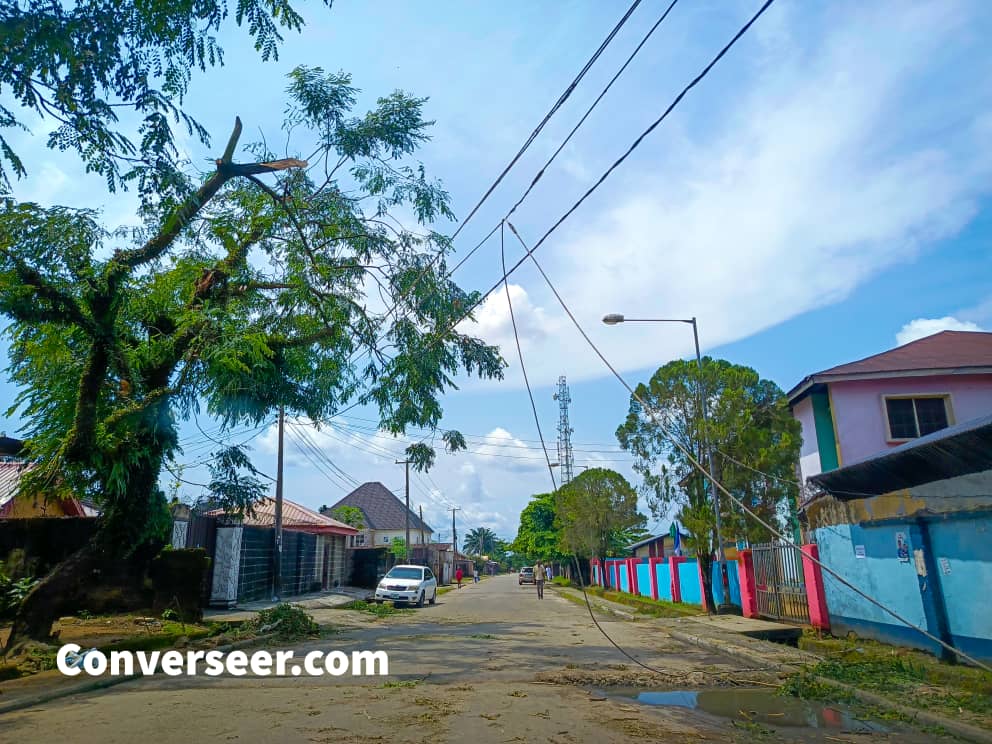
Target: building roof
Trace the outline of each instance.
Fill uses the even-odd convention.
[[[808,480],[839,499],[844,500],[871,497],[936,481],[992,469],[992,414],[943,429],[838,469],[812,476]]]
[[[318,513],[294,502],[283,499],[282,518],[283,528],[311,533],[348,535],[356,534],[360,531],[344,523]],[[242,523],[247,526],[275,527],[275,498],[265,497],[260,501],[253,505],[253,513],[244,515]],[[206,512],[207,516],[221,516],[226,513],[222,508]]]
[[[787,394],[789,401],[793,402],[802,397],[814,384],[849,379],[868,379],[876,377],[903,376],[929,374],[992,374],[992,333],[965,331],[943,331],[881,353],[856,361],[839,365],[807,376]]]
[[[363,512],[366,527],[375,530],[398,530],[406,528],[406,508],[403,502],[380,482],[366,482],[327,509],[329,511],[341,506],[350,506],[359,508]],[[432,528],[421,519],[410,509],[410,529],[433,532]]]
[[[16,456],[20,454],[24,446],[24,441],[14,438],[8,437],[4,434],[0,434],[0,456]]]
[[[33,467],[33,463],[23,460],[9,459],[0,459],[0,518],[6,518],[14,515],[24,516],[22,508],[24,504],[17,506],[14,500],[22,473]],[[34,509],[33,516],[79,516],[86,517],[99,515],[99,511],[95,509],[87,509],[81,501],[74,497],[54,499],[59,504],[57,509],[48,510],[48,504],[54,502],[43,499],[34,500],[38,503],[29,508]]]

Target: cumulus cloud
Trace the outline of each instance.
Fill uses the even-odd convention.
[[[915,319],[904,325],[896,336],[897,345],[901,345],[947,330],[962,331],[982,331],[986,330],[974,322],[961,320],[951,316],[946,316],[939,318],[921,318]]]

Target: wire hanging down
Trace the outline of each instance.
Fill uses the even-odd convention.
[[[839,582],[904,625],[917,631],[947,650],[983,669],[992,672],[992,667],[960,650],[907,619],[853,584],[819,559],[801,552],[799,546],[792,545],[784,535],[757,514],[733,494],[701,465],[693,453],[676,439],[669,437],[690,463],[696,469],[722,493],[771,534],[790,545],[801,554],[801,559],[811,561]],[[590,338],[538,261],[512,224],[508,222],[510,228],[545,281],[564,311],[583,338],[612,374],[639,404],[657,426],[668,436],[668,428],[651,406],[642,399]]]

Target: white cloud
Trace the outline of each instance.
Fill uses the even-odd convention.
[[[525,289],[518,284],[510,283],[509,292],[513,310],[512,319],[505,289],[501,288],[493,292],[476,311],[474,323],[464,322],[460,329],[473,334],[492,344],[497,344],[503,349],[504,355],[509,361],[514,345],[513,319],[515,319],[522,346],[525,350],[543,342],[557,329],[557,323],[551,320],[544,308],[534,304]]]
[[[986,330],[974,322],[960,320],[952,316],[946,316],[941,318],[921,318],[915,319],[904,325],[896,336],[897,345],[901,345],[947,330],[964,331],[982,331]]]
[[[746,77],[722,97],[707,87],[707,126],[683,129],[676,148],[661,129],[640,152],[641,161],[629,163],[541,249],[545,267],[595,342],[621,370],[641,369],[692,351],[692,334],[673,325],[637,324],[608,328],[599,321],[609,311],[644,317],[697,317],[704,348],[738,340],[808,311],[843,300],[860,285],[891,266],[908,261],[961,229],[975,213],[977,200],[988,188],[992,162],[980,138],[990,122],[986,99],[976,98],[966,108],[932,85],[936,61],[968,28],[962,6],[923,2],[915,5],[848,6],[848,16],[834,16],[828,35],[798,49],[780,27],[765,35],[762,61],[748,72],[745,57],[735,75]],[[607,371],[561,315],[539,277],[528,272],[526,302],[543,310],[539,350],[534,329],[521,330],[533,350],[526,359],[533,383],[547,384],[564,371],[571,380],[601,376]],[[516,358],[505,320],[505,298],[493,296],[480,326],[487,338],[499,339],[508,360]],[[764,64],[781,51],[779,65]],[[922,89],[927,97],[923,104],[913,96]]]

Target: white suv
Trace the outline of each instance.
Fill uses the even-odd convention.
[[[375,591],[375,601],[380,604],[386,600],[414,604],[418,607],[422,607],[426,599],[432,606],[436,602],[437,594],[437,581],[431,569],[423,566],[407,565],[397,565],[390,569],[380,581]]]

